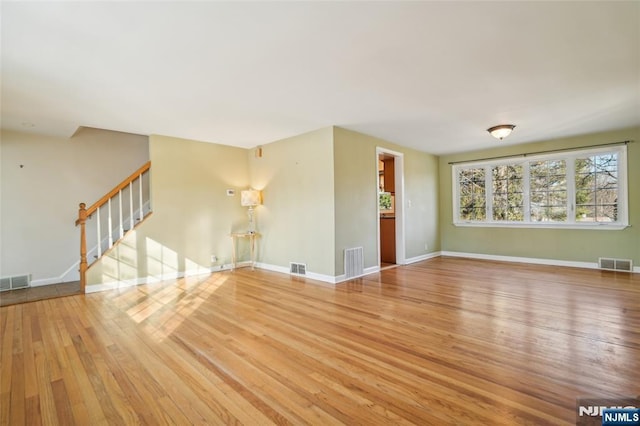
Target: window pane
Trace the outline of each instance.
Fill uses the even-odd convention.
[[[520,221],[524,220],[523,195],[523,190],[522,186],[523,178],[523,165],[511,164],[509,165],[501,165],[492,167],[492,179],[493,195],[492,206],[493,212],[492,216],[493,220],[502,221]]]
[[[551,206],[566,206],[567,197],[566,196],[566,191],[550,191],[549,194],[548,201],[548,205]]]
[[[532,205],[531,208],[531,220],[537,222],[543,221],[546,216],[545,212],[546,208],[541,207]]]
[[[617,219],[617,210],[616,206],[612,205],[604,205],[596,207],[597,217],[597,222],[615,222]]]
[[[585,205],[594,204],[595,202],[595,191],[589,190],[591,189],[581,189],[576,192],[576,205]]]
[[[507,192],[508,182],[506,179],[495,179],[494,177],[493,184],[493,192],[496,193],[505,193]]]
[[[595,222],[595,206],[582,206],[576,209],[576,222]]]
[[[537,205],[541,205],[546,202],[546,197],[547,193],[545,192],[532,192],[531,195],[531,204],[532,206]]]
[[[618,162],[617,153],[610,154],[596,155],[585,158],[578,158],[575,163],[576,171],[575,179],[576,185],[575,201],[576,205],[576,221],[609,222],[617,222],[618,196]]]
[[[550,161],[538,161],[530,162],[530,199],[531,221],[566,221],[567,216],[566,165],[566,160],[552,160]]]
[[[550,174],[554,175],[565,176],[566,174],[566,164],[565,160],[557,160],[553,161],[549,161],[548,163],[548,167]]]
[[[469,169],[461,170],[458,175],[460,192],[459,195],[459,204],[460,206],[459,219],[467,221],[485,220],[486,215],[485,180],[485,172],[484,168]]]
[[[567,217],[567,211],[566,206],[564,207],[551,207],[550,210],[550,220],[553,221],[559,222],[566,221]]]
[[[522,206],[510,206],[508,210],[508,213],[507,220],[512,221],[522,221],[524,218],[524,211]]]
[[[508,191],[512,193],[522,193],[523,191],[523,179],[519,178],[515,178],[510,180],[509,179],[508,187]]]

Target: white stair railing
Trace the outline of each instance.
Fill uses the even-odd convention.
[[[86,272],[90,265],[105,254],[131,230],[151,213],[149,176],[151,162],[147,163],[123,181],[90,207],[86,208],[85,202],[80,204],[78,218],[75,223],[81,227],[80,256],[80,283],[81,291],[85,291],[86,281]],[[87,241],[87,227],[94,228],[95,232],[88,232],[91,240]],[[93,247],[87,252],[87,246]]]

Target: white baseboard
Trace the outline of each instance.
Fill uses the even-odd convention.
[[[261,262],[256,262],[255,267],[257,268],[275,272],[277,272],[285,274],[289,274],[289,268],[281,266],[263,263]]]
[[[308,271],[303,277],[332,284],[337,284],[344,281],[357,278],[374,273],[379,272],[379,266],[372,266],[374,267],[365,268],[363,274],[353,277],[347,279],[345,275],[332,276],[324,274],[320,274]],[[285,274],[290,274],[289,268],[276,265],[261,263],[256,263],[257,268],[268,270]]]
[[[365,268],[363,272],[363,274],[352,277],[346,278],[345,274],[340,275],[335,277],[335,284],[350,280],[358,278],[363,277],[370,274],[376,273],[380,271],[380,267],[378,266],[372,266],[374,267]]]
[[[405,259],[404,264],[410,264],[442,256],[446,256],[488,260],[547,265],[593,269],[599,269],[597,262],[589,262],[567,261],[554,259],[534,258],[472,253],[449,251],[440,251]],[[231,265],[223,265],[200,269],[163,275],[146,277],[130,280],[125,280],[86,286],[86,293],[91,293],[129,287],[144,284],[150,284],[167,280],[231,270]],[[380,271],[380,266],[365,268],[363,274],[347,279],[344,274],[336,276],[307,272],[303,277],[327,283],[334,284],[376,273]],[[289,268],[281,266],[257,262],[255,268],[286,274],[290,274]],[[246,267],[251,265],[250,261],[238,262],[238,267]],[[634,267],[633,272],[640,273],[640,267]],[[39,283],[46,280],[38,280],[39,285],[47,285]]]
[[[443,256],[460,257],[477,259],[524,263],[571,267],[594,269],[598,269],[598,265],[597,262],[589,262],[569,261],[553,259],[520,257],[497,255],[448,251],[442,251],[441,254]]]
[[[430,253],[406,259],[405,258],[405,262],[402,264],[409,264],[430,259],[441,256],[441,253],[442,252],[439,251]]]
[[[151,284],[173,279],[177,279],[194,276],[207,275],[212,273],[231,270],[231,265],[222,265],[209,268],[202,268],[180,272],[165,274],[158,276],[150,276],[127,280],[114,281],[106,283],[90,285],[86,285],[85,293],[92,293],[130,287],[145,284]],[[250,265],[250,262],[239,262],[238,267]]]
[[[308,270],[303,277],[332,284],[336,284],[338,282],[337,279],[339,277],[334,277],[329,275],[316,273],[309,271]],[[256,265],[257,268],[285,274],[290,274],[289,268],[281,266],[263,263],[258,262]],[[293,276],[298,276],[297,274]]]
[[[79,261],[77,261],[59,276],[55,277],[40,279],[31,281],[30,286],[33,287],[55,284],[67,282],[80,281],[79,270]]]

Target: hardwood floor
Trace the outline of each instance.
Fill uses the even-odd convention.
[[[614,397],[640,394],[640,275],[450,258],[440,258],[395,268],[335,286],[271,272],[246,269],[115,291],[65,297],[0,308],[1,351],[0,420],[1,425],[42,424],[250,424],[468,425],[575,424],[576,397]]]
[[[81,294],[79,281],[75,281],[71,282],[41,286],[31,287],[0,292],[0,306],[5,306],[22,303],[71,295],[76,294]]]

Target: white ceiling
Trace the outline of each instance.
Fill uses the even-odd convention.
[[[514,144],[640,125],[640,2],[177,2],[1,2],[2,127],[70,137],[79,125],[143,134],[159,134],[244,147],[252,147],[330,125],[342,126],[437,155],[496,146],[498,142],[484,130],[493,125],[510,122],[518,127],[502,144]]]

